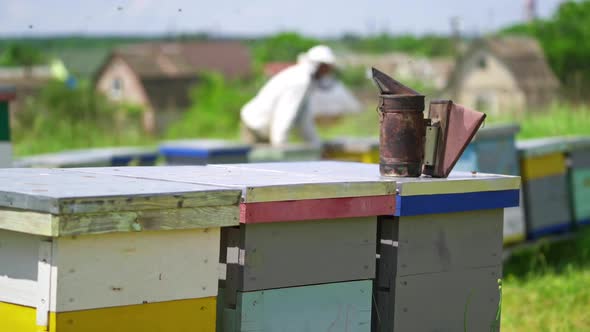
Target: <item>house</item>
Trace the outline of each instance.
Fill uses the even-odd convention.
[[[458,60],[445,91],[447,96],[462,104],[469,105],[479,110],[493,114],[505,112],[521,112],[544,106],[551,102],[557,95],[559,87],[559,81],[551,70],[537,41],[526,37],[505,37],[475,40],[468,50]]]
[[[136,44],[114,50],[102,65],[95,78],[95,87],[113,101],[129,102],[144,107],[143,124],[145,130],[150,133],[162,132],[172,122],[179,119],[183,111],[190,105],[189,90],[198,82],[200,74],[204,72],[218,72],[228,79],[239,79],[249,77],[252,72],[252,64],[250,52],[246,46],[234,41],[200,41],[198,42],[169,42]]]

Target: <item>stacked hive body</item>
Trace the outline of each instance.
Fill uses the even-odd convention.
[[[569,140],[569,176],[570,194],[572,205],[572,209],[574,221],[578,224],[590,224],[590,138],[585,137],[574,138]]]
[[[9,169],[0,171],[0,244],[0,331],[48,331],[52,332],[79,331],[186,331],[215,331],[220,226],[238,225],[240,191],[227,188],[122,177],[85,172],[81,169]]]
[[[346,161],[351,161],[367,163],[379,163],[379,138],[356,138],[348,137],[346,138],[341,138],[333,139],[324,143],[323,150],[323,159]]]
[[[15,92],[14,88],[5,86],[0,86],[0,168],[11,167],[12,165],[12,150],[10,130],[10,121],[9,102],[15,98]]]
[[[321,150],[319,147],[315,146],[300,144],[293,144],[285,146],[275,147],[268,145],[258,145],[253,147],[249,154],[248,159],[250,163],[263,162],[294,161],[312,161],[321,159]]]
[[[519,130],[519,125],[492,125],[480,129],[475,137],[464,152],[454,169],[456,171],[463,171],[468,172],[475,171],[494,174],[515,175],[519,175],[520,171],[518,155],[515,142],[515,136]],[[521,203],[521,206],[506,209],[504,221],[504,240],[505,244],[510,244],[520,242],[524,240],[526,236],[524,214],[524,208]]]
[[[127,166],[131,165],[148,166],[155,165],[157,157],[156,149],[128,147],[119,147],[117,148],[101,148],[74,150],[33,156],[20,159],[15,162],[16,167],[55,168],[95,167],[112,166]]]
[[[519,178],[514,176],[474,175],[470,173],[452,173],[448,179],[416,178],[395,178],[397,185],[396,206],[394,215],[380,217],[378,223],[377,275],[374,286],[373,331],[461,331],[465,328],[469,331],[499,330],[500,291],[497,283],[502,275],[502,229],[504,208],[519,206]],[[351,179],[380,179],[377,165],[326,162],[309,164],[307,170],[313,174],[331,176],[335,174]],[[273,170],[302,169],[303,164],[275,165]]]
[[[534,239],[549,234],[564,232],[570,230],[572,226],[568,186],[566,161],[567,141],[562,138],[550,138],[516,142],[519,151],[521,162],[527,235],[530,239]]]
[[[223,229],[221,245],[221,261],[226,267],[226,275],[221,281],[218,331],[266,330],[311,331],[335,330],[371,331],[371,301],[372,285],[375,274],[375,262],[377,215],[393,214],[395,202],[395,182],[380,180],[377,175],[370,180],[346,176],[326,176],[314,174],[313,163],[211,165],[204,167],[161,168],[126,168],[114,169],[111,173],[170,181],[183,181],[242,189],[240,225]]]
[[[201,140],[181,140],[165,142],[160,145],[159,152],[164,158],[167,165],[194,165],[217,164],[227,163],[230,164],[248,162],[248,154],[251,148],[249,146],[234,142],[219,140],[210,140],[205,139]]]

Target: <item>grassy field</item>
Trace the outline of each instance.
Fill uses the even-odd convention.
[[[502,310],[502,331],[590,331],[590,249],[590,230],[582,230],[573,239],[561,242],[547,243],[540,242],[536,247],[519,252],[512,256],[504,265],[503,297]]]
[[[489,115],[486,120],[486,124],[518,122],[521,126],[521,130],[517,138],[524,139],[553,136],[574,135],[590,135],[590,106],[573,106],[562,104],[556,104],[546,109],[535,112],[531,112],[524,114],[511,114],[500,116]],[[336,126],[328,128],[322,128],[321,132],[323,137],[347,136],[378,136],[379,130],[379,124],[378,115],[374,107],[362,113],[344,119]]]

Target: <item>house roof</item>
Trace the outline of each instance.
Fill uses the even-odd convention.
[[[550,68],[545,58],[544,53],[539,44],[535,39],[521,36],[512,36],[508,37],[504,37],[480,39],[474,42],[464,56],[460,58],[449,82],[449,87],[456,85],[464,69],[464,65],[474,54],[483,49],[488,51],[504,64],[511,73],[520,89],[528,96],[532,95],[541,91],[554,90],[558,88],[559,84],[558,80]]]
[[[217,71],[227,78],[241,78],[250,75],[252,68],[250,51],[246,46],[234,41],[196,41],[194,42],[157,42],[134,44],[115,49],[98,74],[98,78],[113,57],[118,57],[128,64],[140,79],[173,78],[194,76],[203,71]]]

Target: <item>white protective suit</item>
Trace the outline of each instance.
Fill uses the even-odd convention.
[[[241,121],[249,128],[262,137],[268,138],[272,145],[281,145],[287,143],[291,129],[297,129],[305,141],[312,144],[320,144],[320,139],[316,131],[313,115],[309,107],[309,93],[317,84],[312,77],[321,63],[333,65],[335,61],[332,51],[328,47],[320,45],[312,48],[294,65],[282,71],[270,79],[254,98],[241,109]]]

